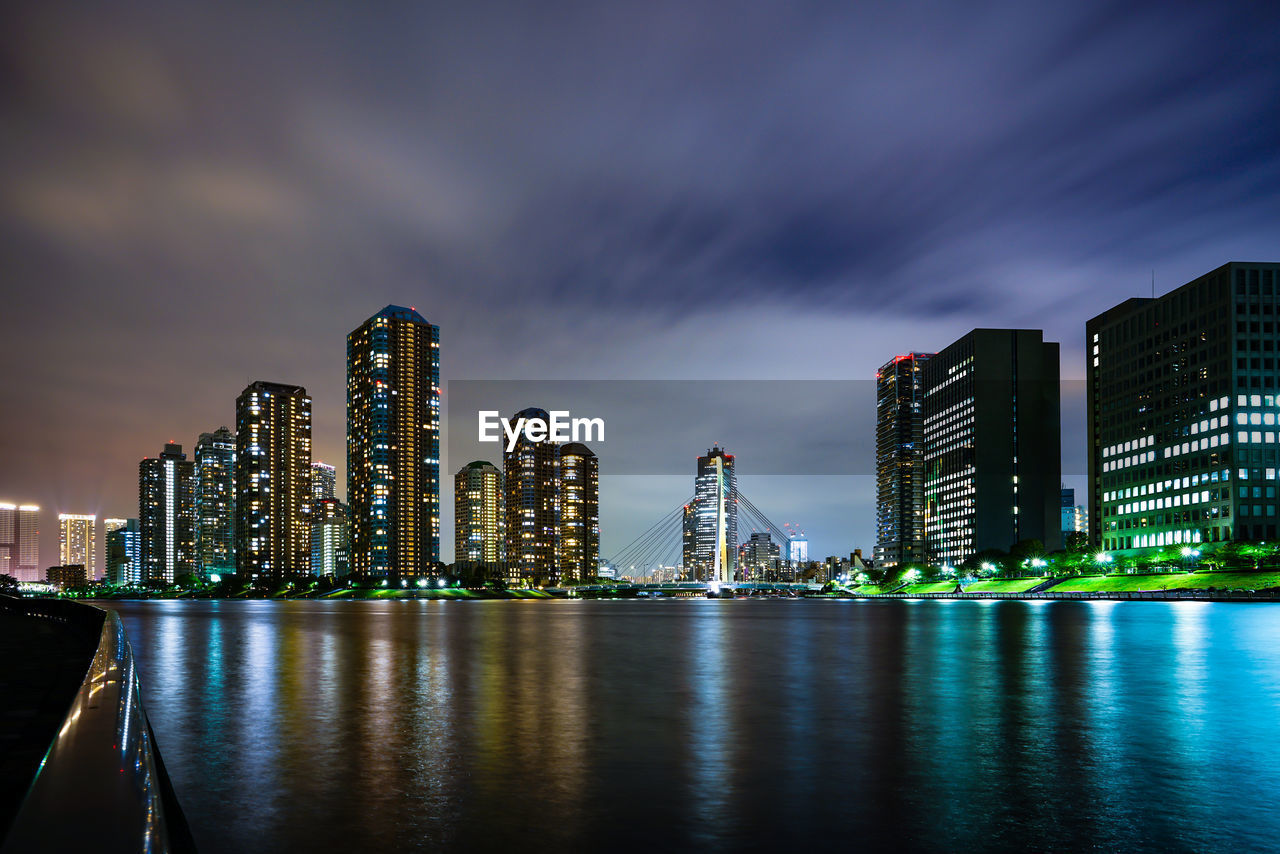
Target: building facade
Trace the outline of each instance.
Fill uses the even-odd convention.
[[[560,446],[548,440],[531,440],[523,429],[511,450],[504,451],[503,470],[506,558],[509,579],[534,583],[557,584],[562,580],[558,565],[558,541],[560,530],[560,493],[559,484]],[[543,409],[527,408],[515,414],[508,423],[509,430],[522,418],[549,421],[550,415]]]
[[[1229,263],[1158,298],[1132,298],[1086,322],[1090,497],[1088,518],[1092,543],[1106,551],[1115,551],[1235,540],[1269,541],[1277,536],[1277,473],[1280,463],[1280,263]]]
[[[738,554],[737,519],[738,499],[734,456],[716,445],[697,459],[694,498],[692,511],[693,547],[686,563],[686,572],[694,581],[734,581]]]
[[[781,546],[773,541],[770,532],[753,532],[739,549],[739,565],[743,580],[756,581],[780,581],[781,561]]]
[[[1059,346],[1044,340],[1040,330],[976,329],[930,358],[923,367],[924,510],[927,562],[956,565],[986,549],[1006,550],[1022,540],[1040,540],[1048,552],[1060,548],[1060,484],[1061,480]]]
[[[583,443],[570,442],[559,448],[560,463],[559,467],[560,517],[558,540],[558,564],[563,580],[580,581],[596,577],[599,565],[599,480],[598,457]]]
[[[439,330],[413,309],[389,305],[347,335],[347,470],[352,570],[361,576],[422,575],[433,573],[440,554],[440,415]]]
[[[198,570],[198,557],[196,547],[196,502],[197,480],[194,462],[187,460],[180,444],[168,443],[159,457],[142,460],[139,465],[139,505],[140,569],[141,581],[171,583],[180,576]]]
[[[230,573],[235,571],[235,484],[236,436],[224,426],[211,433],[201,433],[195,447],[194,460],[198,482],[197,493],[197,545],[199,569],[203,574],[216,573]]]
[[[314,461],[311,466],[312,488],[312,496],[315,501],[320,501],[336,499],[336,470],[334,466],[320,461]]]
[[[311,513],[311,575],[341,577],[349,574],[349,530],[347,508],[334,498],[314,500]]]
[[[505,516],[503,508],[503,474],[496,466],[486,461],[475,461],[463,466],[454,476],[454,507],[455,527],[454,562],[471,565],[482,564],[495,567],[500,566],[503,560],[505,543]]]
[[[105,577],[108,583],[121,586],[141,583],[140,528],[138,519],[104,519],[104,525],[106,552],[106,570]]]
[[[877,479],[877,537],[875,557],[876,564],[888,568],[924,563],[926,556],[924,502],[925,470],[923,424],[923,368],[934,353],[910,353],[896,357],[877,371],[876,475]]]
[[[21,505],[0,502],[0,574],[11,576],[21,582],[39,582],[43,576],[39,559],[39,506],[30,504]]]
[[[59,542],[60,564],[64,566],[77,565],[83,567],[86,580],[96,580],[96,531],[97,519],[96,515],[73,514],[59,514]]]
[[[278,581],[308,575],[311,570],[311,400],[304,387],[260,381],[250,384],[237,399],[237,440],[235,478],[236,564],[238,574]]]

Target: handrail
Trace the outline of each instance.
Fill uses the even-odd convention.
[[[53,600],[22,600],[22,607],[28,614],[59,619],[86,627],[96,620],[101,627],[99,641],[90,666],[62,726],[48,750],[0,848],[0,854],[34,851],[157,852],[193,852],[195,847],[181,809],[169,785],[142,706],[134,659],[119,615],[84,604]]]

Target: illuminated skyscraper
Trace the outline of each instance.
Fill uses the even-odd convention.
[[[73,565],[80,565],[84,566],[86,580],[94,580],[96,576],[96,515],[59,514],[60,564],[64,566]]]
[[[248,386],[237,399],[236,500],[236,559],[237,573],[279,580],[311,573],[311,400],[304,387],[259,381]]]
[[[739,565],[744,580],[762,580],[777,581],[781,560],[781,546],[773,542],[770,533],[766,532],[752,532],[749,539],[739,548]]]
[[[135,519],[105,519],[104,523],[106,552],[106,569],[105,578],[110,584],[121,585],[138,584],[141,580],[139,520]]]
[[[738,553],[737,528],[738,500],[734,456],[727,453],[717,445],[698,458],[695,481],[692,578],[702,581],[734,581]]]
[[[312,496],[315,501],[322,501],[336,498],[336,470],[334,466],[320,461],[314,461],[311,467]]]
[[[464,466],[455,474],[455,530],[454,559],[456,563],[499,565],[503,558],[505,519],[503,508],[502,472],[488,461],[475,461]]]
[[[1018,541],[1039,539],[1049,552],[1060,548],[1060,434],[1059,345],[1044,341],[1040,330],[976,329],[930,358],[923,367],[923,427],[926,480],[924,489],[926,557],[932,563],[958,565],[977,552],[989,549],[1007,550]]]
[[[363,576],[384,576],[390,574],[424,575],[432,572],[439,557],[440,517],[439,330],[413,309],[389,305],[347,335],[347,469],[352,571]]]
[[[560,575],[565,580],[581,580],[596,577],[599,564],[599,481],[597,456],[585,445],[577,442],[562,445],[559,450],[559,495],[560,515],[558,542]]]
[[[876,565],[891,568],[906,564],[919,564],[925,562],[924,460],[922,368],[934,353],[911,353],[896,357],[877,370],[877,419],[876,438],[877,522]]]
[[[348,509],[335,498],[315,500],[311,513],[311,574],[317,576],[343,576],[349,573]]]
[[[139,465],[139,511],[141,580],[172,582],[179,576],[196,571],[198,564],[196,545],[196,500],[197,480],[194,462],[187,460],[180,444],[168,443],[159,457],[142,460]]]
[[[684,505],[682,515],[682,579],[687,580],[696,580],[698,576],[696,556],[696,540],[697,518],[695,507],[697,501]]]
[[[11,503],[0,503],[0,574],[8,575],[22,582],[36,582],[42,579],[43,573],[39,565],[39,533],[38,529],[39,507],[35,505],[18,505]]]
[[[201,433],[195,448],[194,459],[198,481],[197,502],[197,532],[199,569],[204,573],[229,573],[235,571],[235,482],[236,436],[224,426],[211,433]]]
[[[1087,517],[1092,543],[1107,551],[1178,546],[1235,540],[1273,542],[1280,533],[1278,489],[1280,465],[1280,263],[1230,262],[1158,298],[1131,298],[1086,322],[1090,492]]]
[[[521,431],[512,450],[504,452],[503,482],[505,509],[506,560],[510,577],[538,583],[557,584],[562,579],[557,564],[560,515],[559,474],[560,446],[548,440],[536,441],[529,439],[526,429]],[[528,408],[515,414],[508,423],[510,428],[521,419],[539,419],[548,423],[550,416],[544,409]]]

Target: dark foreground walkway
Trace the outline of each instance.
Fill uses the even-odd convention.
[[[98,633],[88,631],[82,626],[10,610],[0,605],[0,840],[4,836],[85,677],[98,643]]]

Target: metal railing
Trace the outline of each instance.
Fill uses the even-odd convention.
[[[99,640],[87,673],[56,736],[48,750],[0,848],[0,853],[41,851],[152,852],[195,852],[195,844],[164,768],[141,702],[134,659],[122,624],[116,613],[67,600],[5,600],[0,607],[68,624],[68,630],[99,631]]]

